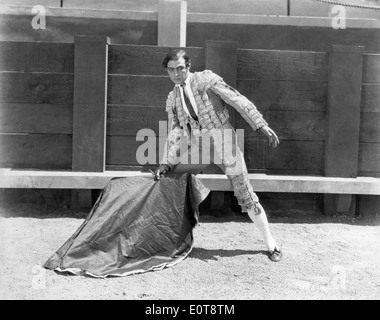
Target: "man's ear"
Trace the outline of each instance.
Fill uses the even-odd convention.
[[[187,68],[190,69],[191,67],[191,63],[190,61],[187,65]]]

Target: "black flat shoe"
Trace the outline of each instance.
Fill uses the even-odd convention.
[[[281,261],[283,255],[281,249],[276,248],[272,251],[269,251],[269,259],[274,262],[278,262]]]

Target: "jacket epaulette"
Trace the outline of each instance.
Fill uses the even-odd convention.
[[[221,77],[210,70],[203,70],[205,71],[193,73],[195,74],[194,75],[198,84],[198,89],[201,91],[207,90],[218,82],[223,80]]]

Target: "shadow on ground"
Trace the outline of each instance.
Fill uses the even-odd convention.
[[[238,249],[236,250],[214,249],[208,249],[200,248],[194,247],[196,248],[193,248],[189,256],[191,258],[196,258],[205,261],[212,260],[216,261],[219,260],[218,257],[233,257],[245,255],[256,255],[260,254],[263,255],[267,255],[267,252],[263,250],[242,250]]]
[[[316,224],[331,223],[367,226],[380,226],[380,213],[366,216],[354,216],[342,215],[332,216],[315,213],[316,214],[306,214],[297,210],[280,210],[272,211],[268,210],[267,215],[270,223],[311,224]],[[55,206],[44,204],[22,203],[4,203],[0,205],[0,217],[11,218],[32,218],[41,219],[64,218],[68,218],[85,219],[92,208],[85,208],[74,210],[66,206]],[[202,209],[200,213],[199,223],[205,222],[220,223],[235,221],[251,223],[251,221],[246,213],[228,211],[227,215],[225,211],[209,210]]]

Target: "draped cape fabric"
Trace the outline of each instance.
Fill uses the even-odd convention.
[[[95,277],[122,276],[149,271],[159,270],[175,265],[187,257],[193,247],[193,228],[197,225],[199,215],[198,206],[207,196],[209,191],[193,174],[169,174],[163,177],[157,182],[150,177],[139,177],[117,178],[112,179],[102,191],[87,217],[78,229],[43,266],[48,269],[76,274],[87,275]]]

